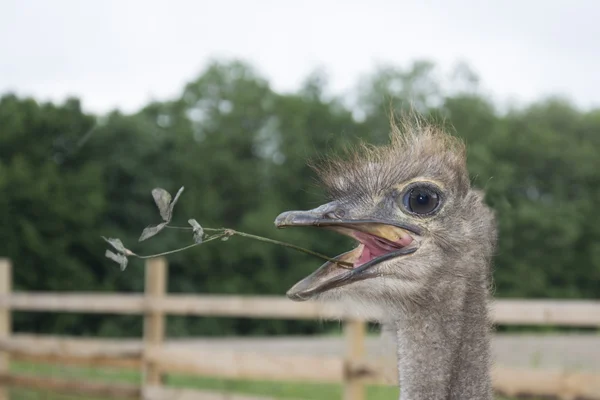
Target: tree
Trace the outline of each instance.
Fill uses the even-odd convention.
[[[143,270],[138,262],[123,273],[103,257],[105,245],[100,236],[120,237],[132,249],[146,254],[175,248],[193,240],[188,232],[168,231],[143,243],[136,243],[143,228],[160,220],[149,192],[157,186],[173,192],[185,185],[185,191],[175,210],[173,224],[185,225],[188,218],[195,218],[206,226],[229,227],[298,244],[329,255],[339,254],[351,245],[343,236],[308,230],[274,230],[273,220],[282,210],[310,208],[326,200],[307,161],[317,161],[320,156],[341,151],[347,144],[362,140],[376,144],[387,141],[389,111],[412,107],[467,140],[469,169],[475,185],[486,190],[486,200],[496,211],[501,236],[494,271],[496,296],[598,298],[597,283],[600,279],[600,225],[596,223],[596,204],[600,203],[600,164],[597,154],[600,143],[600,110],[583,112],[561,99],[548,99],[502,114],[477,88],[478,78],[464,65],[450,86],[438,78],[434,64],[422,61],[403,69],[385,66],[363,80],[356,94],[357,103],[350,107],[341,99],[326,93],[327,78],[320,70],[311,75],[297,93],[279,94],[271,89],[267,80],[242,61],[214,62],[170,101],[152,102],[135,114],[125,115],[115,111],[100,117],[83,113],[76,98],[59,105],[6,95],[0,99],[0,237],[3,255],[14,259],[16,287],[25,290],[142,291]],[[192,293],[280,294],[319,265],[320,260],[267,244],[246,242],[237,236],[226,243],[211,244],[170,257],[169,291]],[[141,331],[141,317],[111,317],[46,314],[42,316],[17,315],[16,329],[71,334],[133,335]],[[311,333],[328,329],[308,322],[172,318],[168,325],[171,334],[225,334]]]

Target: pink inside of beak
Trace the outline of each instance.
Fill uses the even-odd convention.
[[[355,268],[383,255],[396,251],[407,246],[412,243],[413,239],[408,235],[405,236],[398,240],[393,242],[374,235],[362,232],[355,232],[354,234],[355,238],[361,242],[364,246],[361,254],[354,266]]]

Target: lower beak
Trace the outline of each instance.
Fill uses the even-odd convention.
[[[275,221],[276,227],[280,228],[298,226],[308,226],[319,227],[335,231],[359,240],[365,237],[372,237],[390,244],[390,251],[359,265],[359,261],[366,245],[362,243],[354,249],[333,259],[356,265],[352,268],[341,268],[337,263],[328,261],[311,274],[293,286],[287,293],[288,298],[297,301],[303,301],[328,290],[362,280],[378,276],[371,267],[383,261],[396,257],[413,253],[418,248],[407,245],[414,242],[410,233],[420,235],[422,231],[419,227],[409,224],[385,221],[377,219],[342,219],[331,217],[332,213],[327,205],[314,210],[304,211],[290,211],[280,214]],[[395,243],[409,243],[405,246],[392,247]]]

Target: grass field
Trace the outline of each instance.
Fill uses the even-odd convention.
[[[167,377],[167,382],[169,386],[239,393],[243,394],[267,396],[284,399],[319,400],[341,399],[342,391],[342,386],[337,384],[294,383],[288,382],[243,381],[172,375]],[[67,379],[83,379],[95,381],[130,383],[136,383],[140,381],[139,373],[132,371],[74,367],[63,367],[17,363],[13,363],[12,372]],[[61,395],[40,392],[27,389],[12,389],[10,400],[109,400],[95,398]],[[397,400],[399,392],[398,388],[385,386],[368,386],[367,391],[367,400]],[[511,400],[499,396],[496,400]]]

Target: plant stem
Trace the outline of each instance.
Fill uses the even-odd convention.
[[[343,268],[349,269],[353,269],[353,263],[334,259],[320,253],[289,243],[267,238],[227,228],[202,228],[208,232],[219,232],[224,233],[219,237],[236,235],[256,240],[289,248],[311,255],[318,257],[327,261],[332,262]],[[179,229],[183,229],[188,230],[193,228],[190,227],[181,227],[166,225],[166,228]],[[192,245],[187,247],[193,247]]]
[[[151,255],[147,255],[143,256],[135,254],[131,255],[133,256],[140,259],[146,259],[158,257],[176,253],[182,251],[198,246],[216,239],[218,239],[228,235],[225,233],[222,234],[213,236],[204,241],[200,243],[196,243],[180,248],[168,251],[161,253]]]
[[[344,268],[351,269],[354,264],[347,262],[333,259],[325,255],[288,243],[255,235],[229,229],[225,229],[228,231],[235,235],[236,235],[261,241],[294,249],[295,250],[303,252],[307,254],[315,256],[334,263]]]

